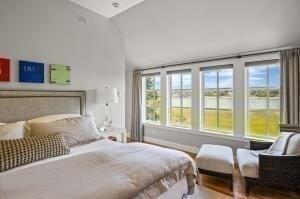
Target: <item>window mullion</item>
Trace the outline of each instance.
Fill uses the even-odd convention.
[[[183,122],[183,84],[182,80],[183,82],[182,73],[181,76],[181,103],[180,101],[181,104],[180,105],[181,109],[180,107],[181,112],[179,113],[181,114],[180,121],[182,126]]]
[[[217,128],[219,131],[219,71],[217,71]]]
[[[267,66],[267,72],[266,74],[267,78],[266,76],[267,81],[266,94],[267,99],[266,101],[267,105],[266,103],[267,106],[265,107],[267,108],[266,113],[267,118],[266,119],[266,126],[267,136],[269,137],[270,130],[269,128],[270,110],[269,103],[270,89],[269,80],[270,82],[269,77],[269,66]]]
[[[200,93],[202,101],[201,104],[201,124],[200,129],[202,129],[204,125],[203,124],[205,120],[205,84],[204,77],[204,73],[201,73],[201,82],[202,84]]]
[[[169,109],[170,123],[172,123],[172,116],[173,118],[172,113],[172,96],[173,92],[172,87],[172,75],[170,75],[168,79],[170,83],[169,86],[170,95],[169,96],[169,100],[170,108]]]

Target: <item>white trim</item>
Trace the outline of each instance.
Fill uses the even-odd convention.
[[[147,142],[162,146],[163,146],[175,149],[183,151],[197,154],[200,148],[184,145],[167,141],[159,139],[152,138],[148,137],[144,137],[144,141]]]
[[[146,123],[142,124],[146,127],[157,128],[165,130],[175,131],[177,132],[189,134],[200,135],[211,137],[220,138],[230,140],[238,141],[242,142],[249,143],[250,139],[248,138],[242,137],[238,137],[231,135],[224,134],[216,132],[213,132],[201,130],[196,130],[184,128],[176,127],[172,126],[158,125]]]

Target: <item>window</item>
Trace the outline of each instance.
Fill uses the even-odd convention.
[[[279,67],[278,60],[271,60],[269,61],[246,63],[247,69],[248,86],[247,91],[247,119],[246,130],[249,137],[265,138],[269,138],[271,139],[277,137],[279,134],[280,110],[280,71]]]
[[[187,128],[191,127],[191,118],[192,96],[192,89],[191,72],[190,70],[186,70],[184,71],[176,71],[168,72],[170,95],[169,94],[170,102],[169,100],[170,114],[169,121],[170,125],[177,126],[187,127]]]
[[[200,69],[202,76],[202,90],[201,94],[202,104],[202,129],[222,132],[227,134],[233,132],[233,74],[232,65],[227,65],[225,66],[205,67]]]
[[[144,119],[148,122],[160,122],[160,115],[161,117],[160,108],[161,99],[160,96],[160,75],[158,74],[151,74],[153,75],[148,75],[143,77],[143,92],[144,90],[143,99]]]

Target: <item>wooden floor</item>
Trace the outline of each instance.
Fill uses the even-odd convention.
[[[269,188],[259,186],[251,187],[251,192],[247,197],[245,194],[245,184],[242,176],[241,176],[237,165],[235,165],[233,184],[233,193],[229,189],[229,182],[225,180],[218,178],[210,176],[203,175],[199,176],[197,181],[201,183],[196,186],[194,194],[189,198],[192,199],[232,199],[230,198],[239,199],[300,199],[300,192],[295,192]],[[195,160],[196,154],[187,153]],[[152,143],[147,143],[150,144]]]
[[[199,198],[203,198],[207,199],[211,198],[222,199],[232,198],[241,199],[269,199],[273,198],[280,199],[300,199],[300,192],[298,193],[290,191],[285,191],[278,189],[274,189],[258,186],[253,187],[248,197],[246,197],[245,192],[245,185],[242,177],[238,169],[234,169],[234,188],[232,193],[229,189],[229,185],[228,181],[218,178],[209,176],[201,175],[199,181],[201,185],[198,185],[194,194],[191,198],[194,199]]]

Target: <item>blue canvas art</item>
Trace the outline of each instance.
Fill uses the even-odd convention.
[[[19,61],[19,81],[21,82],[40,83],[44,83],[44,64],[35,62],[24,61],[20,60],[22,61]]]

